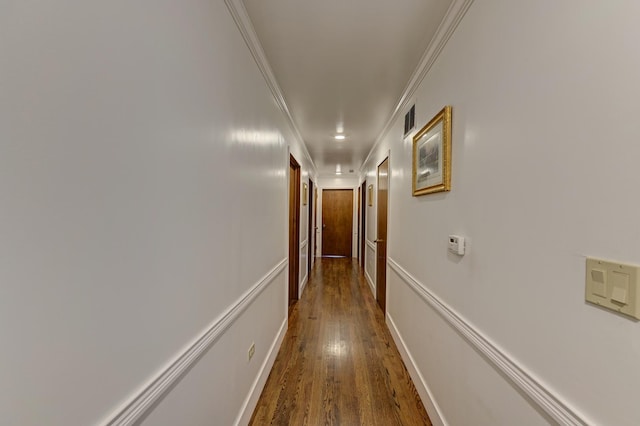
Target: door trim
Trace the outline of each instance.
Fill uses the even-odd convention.
[[[377,224],[376,241],[376,299],[382,311],[386,313],[387,287],[387,271],[388,223],[390,174],[389,155],[377,166],[376,173],[377,178],[376,199],[377,203],[376,208],[376,220]],[[381,182],[380,169],[386,163],[386,181],[385,188],[386,193],[383,199],[380,182]],[[384,208],[384,220],[383,229],[381,229],[381,212]]]
[[[314,254],[314,244],[312,244],[312,240],[315,234],[314,229],[313,221],[314,217],[315,200],[313,195],[315,186],[312,180],[309,178],[309,190],[307,195],[308,199],[308,229],[307,252],[308,252],[307,259],[307,280],[310,276],[313,262]]]
[[[360,188],[361,195],[361,203],[360,207],[361,217],[360,244],[360,254],[361,252],[360,264],[363,269],[365,268],[366,248],[366,210],[367,206],[366,193],[366,179],[362,184]]]
[[[289,176],[289,270],[289,280],[288,305],[290,306],[298,300],[299,294],[300,233],[300,165],[290,153]]]

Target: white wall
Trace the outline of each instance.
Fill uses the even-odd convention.
[[[411,144],[402,142],[402,122],[397,120],[364,167],[369,174],[391,149],[391,175],[388,257],[413,277],[422,288],[489,343],[585,421],[595,424],[636,425],[640,420],[637,404],[637,384],[640,380],[640,324],[584,303],[585,255],[640,264],[639,202],[635,195],[640,183],[636,169],[640,156],[638,108],[640,57],[637,52],[639,4],[633,1],[516,1],[475,1],[415,94],[417,122],[423,125],[445,105],[453,105],[453,169],[451,193],[411,197]],[[531,398],[519,390],[472,342],[456,332],[452,324],[411,289],[405,276],[388,268],[388,314],[412,359],[404,358],[421,374],[444,421],[451,425],[544,424],[552,421]],[[447,253],[446,238],[452,232],[469,237],[468,253],[461,259]]]
[[[107,420],[188,348],[287,256],[287,189],[288,145],[308,174],[310,168],[223,2],[91,1],[64,0],[55,2],[0,2],[0,279],[0,378],[0,423],[18,425],[85,425]],[[176,386],[147,419],[146,424],[203,424],[215,419],[229,425],[238,416],[286,316],[286,275],[286,271],[276,276]],[[246,362],[247,348],[255,340],[257,353],[251,363]]]
[[[318,208],[317,212],[318,222],[318,228],[316,232],[316,236],[318,239],[316,250],[316,256],[321,257],[322,255],[322,200],[322,194],[324,189],[351,189],[353,193],[352,232],[352,257],[357,257],[358,232],[357,225],[357,210],[358,206],[357,201],[358,179],[357,177],[334,177],[320,176],[317,181],[318,189]]]

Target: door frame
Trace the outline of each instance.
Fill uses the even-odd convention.
[[[366,242],[366,208],[367,204],[366,195],[366,179],[360,187],[361,196],[360,211],[360,219],[361,225],[359,245],[360,245],[360,264],[363,269],[365,268]]]
[[[359,260],[361,255],[360,244],[360,236],[361,232],[360,228],[361,220],[360,212],[361,206],[361,189],[362,188],[358,187],[357,192],[357,199],[356,206],[357,212],[356,216],[357,220],[357,224],[356,233],[357,231],[356,248],[357,254],[356,258]]]
[[[387,257],[388,225],[390,177],[389,155],[384,160],[380,162],[376,169],[377,185],[376,191],[377,193],[376,220],[377,224],[376,241],[376,298],[380,307],[385,314],[386,312],[387,288]],[[387,171],[386,178],[386,196],[381,198],[380,179],[380,167],[386,162]],[[384,221],[384,232],[380,233],[381,217],[381,211],[383,203],[385,208]],[[380,202],[384,199],[384,203]]]
[[[308,199],[308,237],[307,241],[308,255],[308,269],[307,267],[308,279],[309,279],[312,267],[312,261],[315,254],[313,249],[315,244],[316,243],[312,244],[314,235],[315,234],[314,230],[315,228],[313,223],[314,215],[315,202],[314,197],[314,190],[315,186],[312,180],[309,178],[309,190],[307,195]]]
[[[289,280],[288,305],[290,306],[298,300],[299,294],[299,270],[300,248],[300,190],[301,170],[300,165],[290,153],[289,176],[289,272]]]

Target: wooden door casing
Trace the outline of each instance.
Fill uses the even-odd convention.
[[[300,229],[299,225],[300,211],[300,164],[290,155],[289,196],[289,302],[289,306],[298,300],[299,263],[300,251]]]
[[[377,175],[378,184],[377,191],[377,228],[376,251],[377,255],[376,272],[376,297],[379,305],[384,312],[386,312],[386,274],[387,252],[387,223],[388,201],[389,175],[388,157],[378,166]]]
[[[322,191],[322,256],[339,256],[352,257],[353,210],[353,189],[331,189]]]
[[[360,239],[359,243],[360,245],[360,253],[361,255],[360,260],[360,264],[363,269],[365,268],[366,246],[366,210],[367,206],[366,193],[366,181],[362,183],[360,188],[361,196],[361,212]]]
[[[314,196],[314,183],[310,178],[309,183],[307,198],[308,196],[308,234],[307,245],[308,257],[307,261],[308,263],[308,268],[307,272],[310,274],[312,267],[312,261],[315,255],[315,251],[314,248],[315,242],[313,242],[315,234],[313,222],[314,220],[314,215],[313,215],[315,203]]]

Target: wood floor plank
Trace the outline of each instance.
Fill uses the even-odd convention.
[[[385,323],[383,314],[374,299],[357,262],[347,258],[322,258],[317,261],[302,297],[290,311],[288,330],[249,425],[378,425],[382,426],[401,425],[432,425]]]

